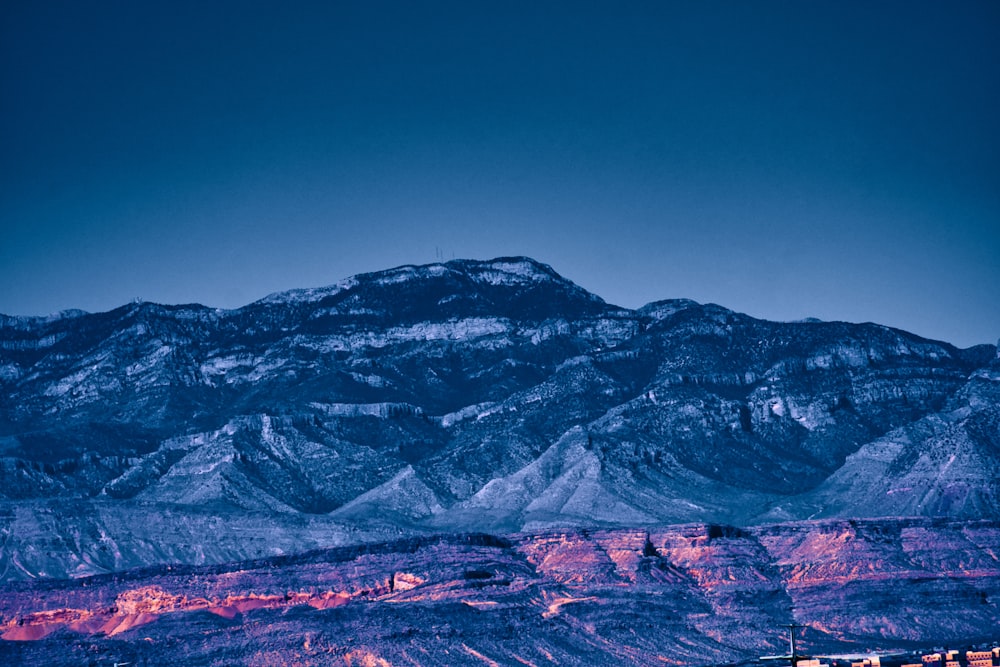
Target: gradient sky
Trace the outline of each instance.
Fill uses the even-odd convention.
[[[44,314],[67,308],[108,310],[132,299],[236,307],[275,291],[328,284],[357,273],[446,257],[533,256],[610,302],[633,308],[656,299],[688,297],[770,319],[820,318],[879,322],[964,346],[1000,338],[1000,2],[570,2],[53,2],[42,0],[0,3],[0,313]]]

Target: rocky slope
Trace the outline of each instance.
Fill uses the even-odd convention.
[[[914,515],[974,519],[1000,517],[1000,363],[993,345],[961,349],[874,324],[765,322],[715,306],[674,299],[631,311],[610,305],[531,259],[506,258],[401,268],[352,278],[327,288],[279,293],[235,311],[135,303],[104,314],[69,312],[48,318],[0,317],[0,571],[3,578],[80,576],[160,563],[213,563],[434,532],[546,530],[563,526],[636,526],[698,521],[740,525],[821,517]]]
[[[994,639],[1000,608],[1000,523],[912,519],[867,521],[832,520],[744,528],[699,524],[641,530],[567,530],[502,537],[478,534],[436,536],[210,567],[162,567],[68,581],[8,582],[0,592],[0,658],[19,664],[75,665],[111,663],[209,665],[382,665],[721,664],[784,650],[781,623],[802,621],[801,647],[810,652],[889,650]]]

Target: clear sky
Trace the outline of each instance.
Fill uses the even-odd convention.
[[[107,310],[132,299],[236,307],[278,290],[330,284],[352,274],[451,257],[533,256],[608,301],[630,307],[666,297],[711,301],[758,317],[785,320],[808,317],[879,322],[964,346],[1000,338],[1000,3],[993,0],[953,2],[738,1],[640,2],[230,2],[37,1],[0,2],[0,313],[43,314],[67,308]]]

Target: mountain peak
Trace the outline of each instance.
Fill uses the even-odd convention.
[[[446,262],[421,265],[408,264],[377,272],[359,274],[325,287],[298,289],[274,293],[262,299],[256,303],[299,303],[314,302],[360,286],[368,285],[387,286],[439,278],[449,275],[462,276],[479,286],[496,287],[529,288],[545,284],[560,285],[593,301],[604,303],[601,299],[573,283],[555,271],[551,266],[525,256],[508,256],[486,260],[456,259]]]
[[[423,265],[404,265],[382,271],[355,276],[360,281],[371,281],[381,284],[393,284],[415,279],[440,276],[450,272],[460,273],[468,276],[477,282],[495,285],[521,286],[544,282],[569,282],[548,265],[527,257],[500,257],[488,260],[456,259],[443,263],[435,263]]]
[[[549,282],[570,282],[559,274],[550,266],[527,257],[501,257],[490,260],[454,260],[448,263],[449,266],[461,267],[465,272],[479,282],[484,282],[494,285],[522,286],[534,283]]]

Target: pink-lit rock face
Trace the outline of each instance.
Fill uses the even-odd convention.
[[[804,649],[816,651],[905,648],[988,638],[1000,617],[1000,524],[910,520],[847,521],[835,520],[741,528],[699,523],[652,530],[572,530],[506,536],[462,535],[419,538],[386,544],[329,550],[223,566],[156,568],[78,580],[9,582],[0,592],[0,660],[8,664],[85,664],[95,654],[120,663],[200,665],[229,664],[715,664],[783,650],[781,624],[794,620],[807,626],[800,635]]]

